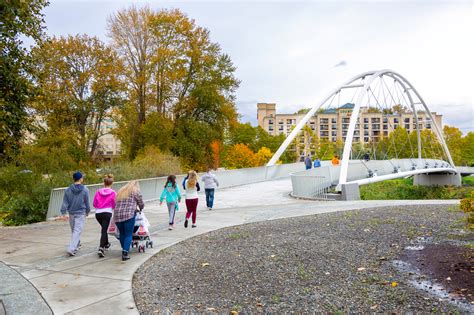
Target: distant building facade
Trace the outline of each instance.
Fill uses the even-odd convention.
[[[430,119],[426,112],[417,112],[418,120],[417,122],[411,113],[393,114],[384,114],[381,112],[376,112],[366,107],[362,107],[359,115],[354,134],[353,142],[358,142],[362,144],[367,144],[372,142],[376,142],[382,137],[386,137],[399,126],[404,128],[409,132],[416,131],[416,124],[419,125],[420,130],[434,128]],[[330,142],[345,141],[354,104],[348,103],[337,108],[333,108],[318,112],[307,121],[307,126],[321,139],[325,139]],[[296,114],[276,114],[276,103],[257,103],[257,115],[258,125],[268,132],[271,135],[278,135],[282,134],[288,136],[293,129],[304,117],[306,113]],[[432,115],[438,126],[442,127],[442,116],[433,111]]]

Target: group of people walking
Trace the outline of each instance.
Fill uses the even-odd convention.
[[[96,192],[92,203],[95,210],[95,217],[101,228],[101,234],[98,251],[98,257],[104,257],[110,246],[108,235],[109,226],[114,222],[119,232],[119,239],[122,249],[122,261],[130,259],[129,253],[135,226],[136,213],[144,209],[144,203],[138,181],[130,181],[116,192],[111,188],[115,178],[109,174],[104,177],[104,187]],[[69,186],[65,192],[61,209],[62,217],[69,213],[69,221],[72,235],[67,250],[68,255],[75,256],[81,246],[80,239],[86,219],[91,210],[89,200],[89,192],[87,187],[83,185],[84,178],[82,173],[76,171],[73,175],[74,183]],[[185,191],[185,203],[187,211],[185,216],[184,227],[188,227],[190,218],[192,228],[196,228],[197,210],[200,187],[196,171],[190,171],[182,183]],[[179,204],[182,198],[180,190],[177,184],[175,175],[169,175],[160,196],[160,207],[166,201],[169,217],[169,231],[175,228],[176,213],[179,209]],[[206,205],[209,211],[213,208],[215,189],[220,185],[210,167],[202,177],[206,198]]]
[[[312,167],[316,168],[321,167],[321,161],[316,157],[314,161],[314,163],[311,159],[310,155],[308,154],[304,161],[306,171],[307,170],[308,170],[312,168]],[[334,155],[331,161],[331,164],[334,166],[338,166],[340,163],[339,157],[336,155]]]

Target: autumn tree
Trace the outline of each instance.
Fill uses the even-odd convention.
[[[237,144],[232,146],[227,150],[224,163],[225,167],[230,169],[243,168],[253,167],[255,162],[255,154],[247,145],[243,144]]]
[[[262,166],[266,164],[270,160],[273,155],[269,148],[263,147],[258,150],[258,151],[254,156],[254,166]]]
[[[46,132],[54,134],[63,130],[69,130],[83,150],[93,155],[98,147],[98,140],[101,135],[101,127],[104,120],[109,117],[112,109],[119,106],[122,101],[122,85],[118,74],[122,68],[115,52],[108,47],[97,38],[83,35],[65,37],[52,38],[33,50],[33,56],[37,65],[37,86],[42,91],[40,96],[35,100],[34,107],[36,113],[46,124]]]
[[[128,144],[129,157],[133,158],[139,148],[145,144],[143,140],[143,126],[151,113],[155,113],[173,122],[172,135],[175,145],[171,148],[172,152],[188,160],[185,164],[193,163],[204,164],[206,159],[212,154],[211,143],[215,140],[223,140],[224,132],[237,118],[234,102],[236,89],[240,83],[234,76],[235,69],[228,55],[224,54],[218,44],[211,42],[208,30],[196,25],[194,21],[178,10],[167,10],[153,11],[147,7],[140,9],[133,7],[114,14],[109,20],[109,33],[114,47],[124,61],[126,75],[130,82],[129,93],[129,103],[123,111],[123,125],[130,140],[121,138],[123,143]],[[183,154],[191,149],[182,147],[189,141],[181,142],[183,135],[190,138],[191,143],[200,143],[199,147],[192,148],[192,157]],[[188,130],[202,130],[205,134],[192,133]],[[138,117],[130,122],[131,112]],[[207,138],[208,134],[214,135],[214,139]],[[204,139],[210,140],[203,144]]]
[[[33,64],[27,49],[23,44],[23,39],[28,38],[37,43],[42,42],[44,17],[41,12],[44,7],[48,5],[48,0],[29,0],[27,1],[2,1],[0,8],[0,48],[1,52],[0,73],[0,160],[11,159],[17,155],[20,149],[20,141],[29,125],[28,112],[28,103],[34,94],[34,90],[31,83],[33,70]]]

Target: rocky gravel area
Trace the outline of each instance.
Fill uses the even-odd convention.
[[[139,268],[133,279],[133,293],[139,311],[144,314],[175,312],[188,313],[249,313],[372,312],[431,312],[474,313],[471,302],[460,304],[448,297],[442,298],[413,285],[414,272],[397,268],[397,262],[406,251],[405,247],[416,246],[419,239],[436,243],[443,242],[460,231],[463,214],[456,210],[457,206],[433,205],[425,206],[391,207],[333,213],[256,223],[219,230],[187,240],[162,251]]]

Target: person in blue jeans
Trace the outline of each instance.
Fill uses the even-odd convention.
[[[142,211],[144,207],[144,204],[142,196],[140,192],[139,183],[136,181],[131,181],[124,186],[118,191],[116,199],[116,204],[114,212],[114,220],[119,232],[119,238],[122,249],[122,260],[124,261],[130,259],[129,254],[135,222],[135,218],[137,207]]]
[[[206,205],[208,209],[208,210],[212,210],[214,202],[214,196],[215,190],[219,185],[219,183],[216,176],[212,173],[211,174],[212,169],[208,167],[207,171],[201,178],[204,184],[206,199]]]

